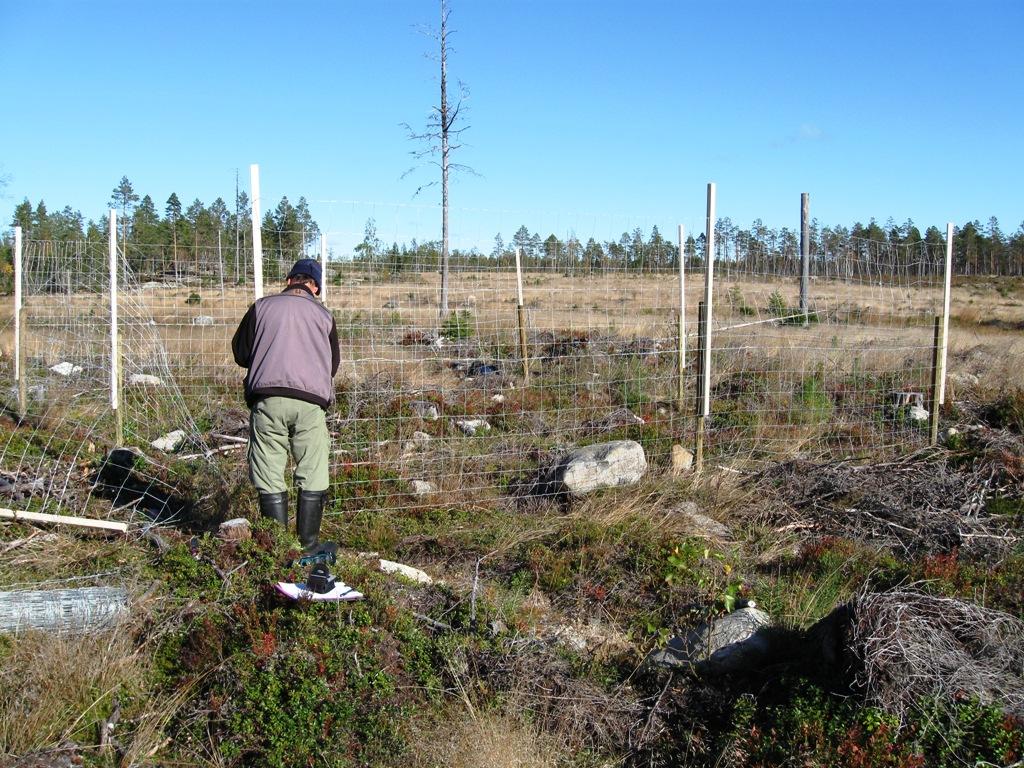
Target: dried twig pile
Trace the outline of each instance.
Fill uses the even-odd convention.
[[[985,703],[998,705],[1008,714],[1024,717],[1024,622],[1004,613],[959,600],[928,595],[912,589],[900,589],[881,593],[863,595],[857,602],[852,642],[862,660],[861,681],[871,702],[901,717],[923,699],[933,698],[941,702],[952,702],[976,697]]]
[[[779,501],[805,523],[823,533],[871,540],[911,554],[946,552],[958,548],[978,554],[999,555],[1009,550],[1020,538],[1012,519],[987,513],[986,504],[993,496],[1019,497],[1024,495],[1024,474],[1019,471],[1024,453],[1019,437],[989,430],[973,438],[976,459],[967,461],[960,455],[942,451],[921,452],[893,462],[865,465],[844,461],[824,464],[796,460],[774,465],[755,476],[752,482]]]

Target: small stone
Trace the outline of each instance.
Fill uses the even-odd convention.
[[[491,399],[494,402],[500,404],[505,402],[505,396],[499,393],[492,396]]]
[[[410,401],[410,407],[414,414],[420,418],[427,421],[435,421],[439,419],[439,413],[438,409],[434,404],[427,401]]]
[[[209,327],[214,325],[216,320],[211,316],[201,315],[195,317],[192,321],[192,325],[196,326],[200,326]]]
[[[417,446],[421,447],[432,441],[431,436],[427,433],[420,431],[414,431],[412,434],[412,442]]]
[[[380,570],[385,573],[400,575],[415,582],[423,584],[433,584],[433,579],[423,571],[410,566],[392,561],[381,559],[379,563]]]
[[[485,419],[468,419],[466,420],[459,420],[455,422],[456,427],[467,436],[473,436],[480,432],[488,432],[491,428],[490,424]]]
[[[911,405],[906,409],[907,417],[912,420],[919,422],[928,420],[930,415],[928,410],[918,405]]]
[[[693,535],[709,539],[715,539],[725,541],[731,540],[732,536],[731,530],[723,524],[707,516],[700,513],[698,505],[692,501],[685,501],[673,510],[676,515],[686,521],[689,525],[690,531]]]
[[[128,385],[145,386],[163,386],[163,381],[159,378],[153,375],[136,373],[130,375],[128,378]]]
[[[82,372],[83,368],[80,366],[64,361],[49,367],[51,371],[65,377]]]
[[[673,476],[678,476],[692,469],[694,458],[693,453],[682,446],[678,444],[674,444],[671,451],[672,471]]]
[[[940,434],[940,438],[943,443],[949,443],[961,433],[957,428],[953,427],[949,427]]]
[[[235,518],[221,523],[218,530],[218,535],[223,541],[234,542],[238,542],[247,540],[251,538],[251,528],[249,522],[246,518]]]
[[[168,453],[177,450],[185,439],[186,435],[185,431],[179,429],[168,433],[155,440],[151,441],[150,445],[154,448]]]
[[[421,480],[412,480],[410,483],[413,493],[418,496],[428,495],[433,493],[437,490],[432,483]]]

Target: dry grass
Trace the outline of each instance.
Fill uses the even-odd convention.
[[[149,659],[134,646],[131,632],[118,629],[98,635],[78,637],[43,632],[27,633],[14,638],[0,661],[0,688],[4,693],[0,700],[0,755],[18,755],[52,746],[79,732],[87,734],[86,741],[95,743],[97,725],[107,715],[112,699],[119,691],[140,689],[146,676]]]
[[[415,734],[410,764],[414,768],[553,768],[565,762],[567,755],[555,739],[512,715],[492,712],[474,714],[463,711],[452,711],[447,718],[434,723]]]

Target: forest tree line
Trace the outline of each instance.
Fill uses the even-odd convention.
[[[185,207],[175,192],[159,208],[150,195],[139,195],[125,176],[112,191],[109,206],[118,212],[117,237],[131,267],[142,273],[167,272],[209,274],[219,267],[222,273],[242,281],[251,258],[251,205],[246,193],[238,190],[231,205],[219,197],[207,206],[197,198]],[[580,239],[573,235],[543,237],[523,224],[507,242],[499,232],[489,249],[454,249],[451,256],[454,268],[504,268],[512,266],[518,248],[526,268],[556,269],[573,275],[603,271],[654,272],[678,268],[679,251],[674,232],[666,237],[655,225],[647,234],[638,227],[615,240]],[[811,270],[817,274],[856,277],[871,274],[903,273],[932,274],[940,270],[945,250],[945,232],[932,225],[923,232],[909,219],[899,225],[891,218],[883,225],[874,220],[849,226],[821,226],[815,218],[810,225]],[[750,274],[791,275],[799,272],[799,230],[786,227],[771,229],[759,219],[744,229],[725,217],[716,221],[715,258],[724,270]],[[961,275],[1024,276],[1024,222],[1011,235],[1004,232],[995,216],[984,223],[973,220],[954,228],[954,272]],[[294,205],[285,197],[262,216],[261,239],[269,278],[298,255],[310,255],[321,233],[303,196]],[[108,220],[88,221],[69,206],[51,213],[43,201],[33,204],[27,199],[16,206],[10,224],[21,227],[26,240],[61,242],[84,241],[106,246]],[[371,266],[393,273],[435,270],[440,262],[440,240],[382,243],[372,218],[366,221],[363,240],[348,254],[331,253],[333,259]],[[687,267],[698,268],[705,262],[705,233],[687,237],[683,250]],[[9,275],[12,255],[10,237],[4,236],[3,271]]]

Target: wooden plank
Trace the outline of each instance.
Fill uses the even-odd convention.
[[[5,519],[17,521],[51,523],[93,528],[123,532],[127,532],[127,524],[118,522],[36,512],[22,511],[0,508],[0,519]]]

